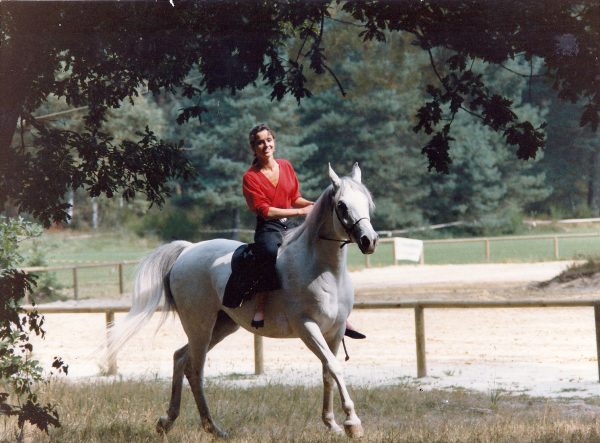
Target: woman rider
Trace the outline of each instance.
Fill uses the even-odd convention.
[[[281,159],[275,159],[275,136],[272,130],[265,124],[260,124],[251,129],[249,136],[249,143],[255,157],[252,164],[243,176],[243,193],[250,210],[258,215],[254,239],[254,250],[260,268],[266,276],[263,280],[256,298],[256,311],[252,321],[252,326],[256,328],[264,326],[264,315],[265,291],[279,289],[281,285],[275,267],[278,248],[282,245],[283,234],[288,228],[288,218],[306,215],[311,212],[314,203],[302,197],[299,191],[299,183],[291,163],[287,160]],[[364,335],[356,331],[347,322],[346,329],[346,335],[355,338],[364,338]]]

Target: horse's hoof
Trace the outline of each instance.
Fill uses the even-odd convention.
[[[358,423],[351,423],[345,422],[344,424],[344,428],[346,433],[348,437],[353,438],[361,438],[364,436],[364,432],[360,421],[356,422]]]
[[[340,426],[335,423],[335,424],[330,426],[329,428],[331,432],[337,435],[341,435],[344,432]]]
[[[157,433],[162,434],[166,434],[171,428],[173,424],[173,420],[172,422],[167,416],[161,416],[158,421],[156,425],[156,429]]]
[[[218,429],[214,434],[217,438],[228,439],[230,434],[222,430]]]
[[[217,426],[213,424],[211,425],[205,425],[203,426],[205,431],[213,435],[218,438],[222,438],[225,439],[229,437],[229,434],[221,429]]]

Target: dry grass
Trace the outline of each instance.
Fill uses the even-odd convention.
[[[450,391],[421,391],[415,385],[350,389],[364,426],[365,442],[600,442],[600,401],[534,399],[493,393],[477,394],[458,389]],[[166,438],[155,433],[155,422],[166,410],[170,388],[164,381],[146,382],[116,382],[104,384],[75,384],[54,382],[41,394],[60,405],[62,428],[51,430],[49,437],[28,427],[27,440],[35,442],[182,442],[206,442],[215,440],[201,430],[197,411],[188,388],[184,392],[181,415]],[[321,390],[317,388],[274,386],[240,389],[209,383],[207,391],[213,415],[218,423],[231,433],[230,442],[347,442],[346,436],[330,435],[320,421]],[[1,441],[14,441],[13,423],[6,420],[0,430]],[[338,422],[342,422],[342,415],[336,403]]]
[[[543,288],[555,284],[566,283],[581,279],[592,278],[600,273],[600,259],[596,258],[588,258],[585,262],[575,263],[571,265],[557,276],[547,281],[539,283],[537,286]]]

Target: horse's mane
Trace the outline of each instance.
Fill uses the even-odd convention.
[[[332,196],[335,197],[344,192],[347,187],[361,192],[367,196],[369,204],[369,209],[373,210],[375,206],[371,195],[367,188],[363,184],[348,177],[341,178],[341,185],[337,192],[333,196],[333,186],[329,185],[322,193],[316,201],[312,211],[308,215],[303,223],[297,227],[285,233],[281,249],[285,248],[294,242],[306,232],[309,231],[316,234],[320,226],[325,220],[326,212],[330,213],[332,206]]]

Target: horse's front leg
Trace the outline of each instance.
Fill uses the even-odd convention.
[[[307,346],[321,361],[323,365],[323,371],[329,373],[337,383],[341,398],[343,410],[346,414],[346,419],[344,422],[344,427],[347,435],[353,438],[358,438],[363,436],[363,429],[360,420],[355,411],[354,404],[350,397],[343,379],[341,366],[322,334],[319,327],[314,321],[308,319],[302,322],[301,327],[298,333],[300,337]],[[323,412],[330,409],[329,405],[331,394],[327,392],[327,385],[325,385],[325,395],[323,407]],[[331,406],[331,416],[333,416],[333,411]]]
[[[322,420],[329,429],[336,433],[342,433],[342,430],[335,420],[333,406],[333,393],[334,380],[331,373],[327,368],[325,364],[323,364],[323,385],[324,389],[323,393],[323,397]],[[336,342],[328,342],[329,348],[336,356],[339,345],[339,340]]]

